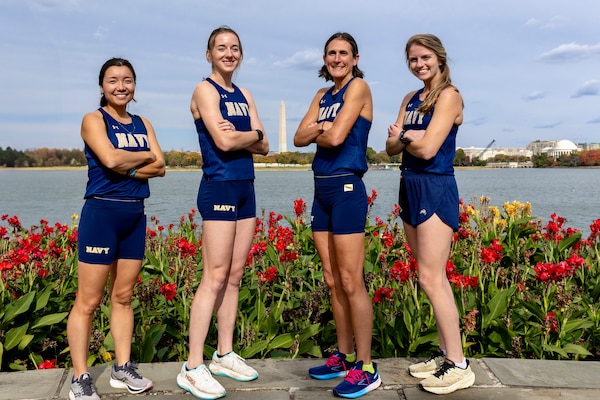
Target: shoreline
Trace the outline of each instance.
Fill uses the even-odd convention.
[[[62,166],[55,167],[0,167],[0,171],[87,171],[87,166],[76,167]],[[276,166],[270,167],[262,165],[258,166],[255,165],[255,171],[312,171],[310,163],[305,165],[289,166]],[[521,170],[525,168],[502,168],[483,166],[455,166],[454,170],[480,170],[517,169]],[[202,172],[201,167],[168,167],[167,165],[166,170],[169,172]],[[550,167],[528,168],[526,169],[600,169],[600,166],[580,166],[576,167]],[[399,171],[399,167],[388,168],[378,165],[371,165],[368,170],[380,170]]]

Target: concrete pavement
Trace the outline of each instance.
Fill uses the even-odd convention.
[[[441,397],[445,399],[478,400],[506,399],[517,400],[577,400],[600,399],[600,361],[561,361],[483,358],[470,360],[476,378],[474,387]],[[307,359],[283,360],[262,360],[246,360],[261,374],[257,380],[244,383],[221,377],[216,377],[228,391],[225,399],[234,400],[313,400],[333,399],[332,389],[342,378],[325,381],[311,379],[307,373],[308,368],[319,364],[323,360]],[[147,393],[136,395],[109,386],[110,366],[91,367],[90,371],[102,400],[194,400],[195,398],[178,387],[175,379],[181,367],[181,363],[160,363],[140,364],[138,372],[154,381],[154,389]],[[61,369],[45,370],[0,373],[0,400],[51,400],[68,399],[69,386],[73,371]],[[436,399],[436,395],[421,391],[417,386],[419,380],[408,375],[407,368],[416,359],[398,358],[376,360],[383,382],[380,388],[366,395],[363,399],[400,400]]]

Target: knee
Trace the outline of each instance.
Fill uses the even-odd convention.
[[[73,311],[88,316],[92,316],[99,305],[101,301],[103,296],[85,296],[79,293],[74,304]]]
[[[200,287],[205,293],[207,291],[216,294],[222,291],[228,283],[228,274],[216,273],[214,271],[208,274],[203,274],[201,282],[199,286],[200,291]]]
[[[341,289],[345,294],[349,298],[353,296],[357,293],[362,291],[366,291],[362,274],[360,277],[349,274],[341,274],[340,285]]]
[[[132,290],[123,290],[121,291],[114,291],[111,296],[111,303],[118,306],[125,307],[129,307],[131,306],[132,298],[133,295]]]
[[[448,281],[445,277],[441,276],[437,276],[434,274],[422,274],[420,270],[419,273],[418,282],[420,287],[426,294],[429,298],[437,293],[443,293],[444,289],[444,281]]]
[[[323,273],[323,277],[325,282],[330,289],[330,290],[334,290],[336,285],[336,283],[333,274],[329,271],[325,271],[324,269]]]

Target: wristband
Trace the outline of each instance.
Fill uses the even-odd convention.
[[[128,176],[130,177],[134,177],[137,172],[137,169],[136,168],[132,168],[132,169],[128,171]]]
[[[257,142],[258,141],[262,141],[264,137],[264,133],[259,129],[254,130],[257,132],[258,136]]]

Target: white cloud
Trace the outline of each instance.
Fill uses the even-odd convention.
[[[304,69],[308,68],[312,69],[317,68],[323,64],[323,55],[322,51],[315,49],[308,49],[306,50],[298,51],[291,56],[285,59],[273,63],[273,66],[278,67],[289,68],[293,68],[295,67]]]
[[[563,44],[551,50],[540,55],[539,59],[545,62],[556,63],[578,61],[586,59],[591,57],[600,55],[600,43],[593,45],[581,45],[573,42],[574,43]]]
[[[531,101],[543,99],[546,95],[546,93],[542,91],[535,91],[523,96],[523,99],[527,101]]]
[[[600,95],[600,81],[596,80],[591,80],[585,82],[582,87],[577,90],[570,98],[577,98],[585,96],[596,96]]]

